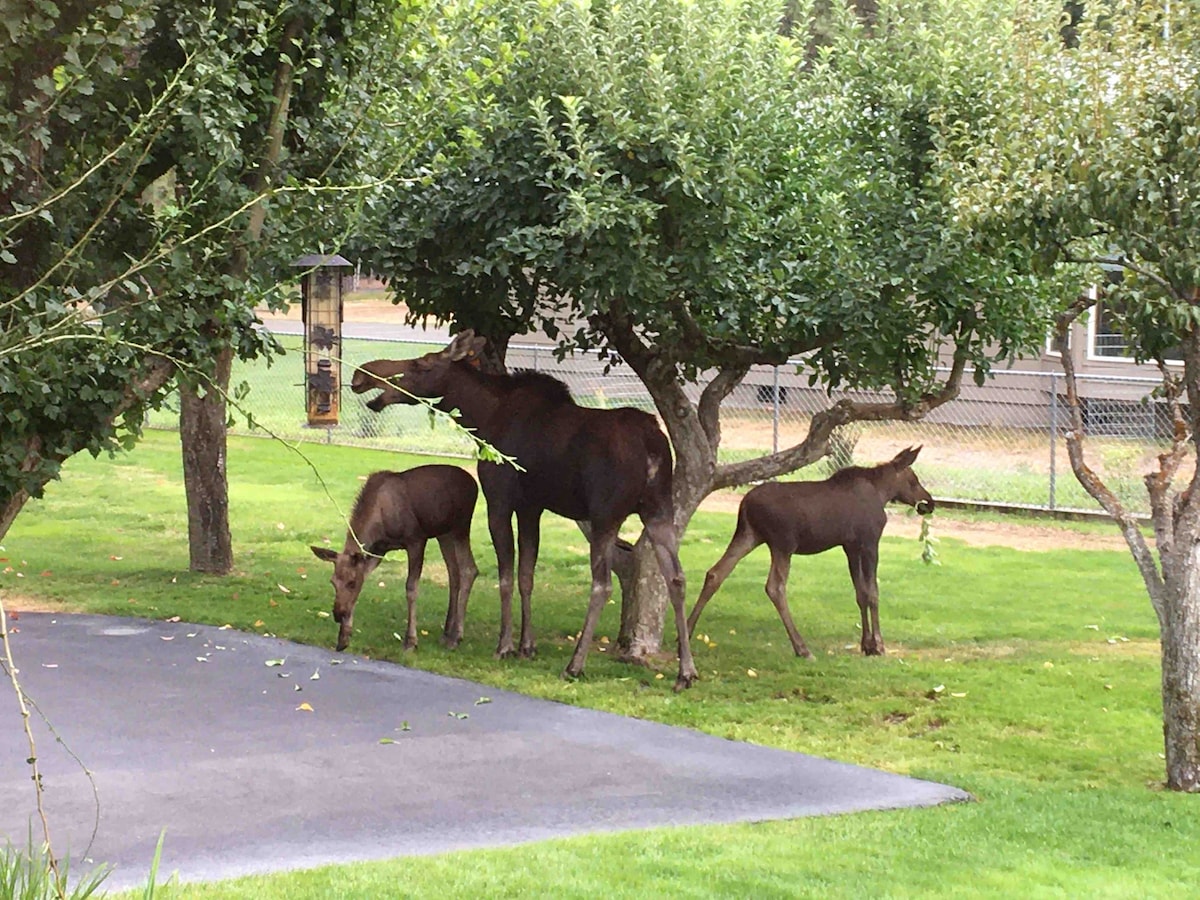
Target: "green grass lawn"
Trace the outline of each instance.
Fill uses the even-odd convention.
[[[1186,896],[1200,883],[1200,800],[1159,790],[1162,774],[1157,627],[1133,563],[1125,552],[1062,549],[1033,552],[967,546],[935,518],[942,567],[924,566],[918,542],[885,536],[881,551],[882,624],[890,655],[869,660],[858,655],[858,615],[844,560],[837,552],[795,561],[790,587],[793,615],[817,659],[797,660],[763,588],[769,555],[761,548],[743,561],[705,612],[694,647],[702,679],[690,692],[673,694],[674,661],[637,669],[593,651],[585,679],[571,683],[559,678],[584,615],[589,576],[584,540],[574,526],[550,515],[545,518],[534,609],[540,652],[536,660],[496,662],[491,656],[497,633],[496,571],[480,503],[473,536],[480,569],[460,650],[448,653],[435,640],[445,613],[444,568],[432,547],[418,611],[426,635],[418,652],[405,655],[394,637],[404,619],[403,557],[386,561],[359,600],[352,650],[543,697],[954,784],[971,792],[977,801],[953,806],[723,827],[692,827],[558,840],[520,847],[363,864],[168,890],[165,895],[212,898],[445,897]],[[186,520],[176,435],[152,433],[130,456],[74,459],[43,501],[29,505],[5,540],[0,587],[10,608],[35,600],[92,612],[185,618],[333,647],[328,567],[310,555],[308,544],[343,540],[345,512],[367,472],[418,462],[395,454],[306,443],[302,456],[274,441],[238,438],[230,442],[229,467],[237,572],[228,578],[200,577],[187,572]],[[735,521],[729,513],[700,513],[684,538],[681,552],[693,602],[704,573],[724,549]],[[620,600],[605,609],[598,634],[615,640]]]

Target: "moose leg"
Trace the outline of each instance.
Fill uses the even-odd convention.
[[[771,567],[766,586],[766,592],[776,609],[784,625],[796,655],[805,658],[812,658],[812,654],[794,624],[787,601],[786,592],[788,578],[790,573],[791,555],[787,550],[771,547]]]
[[[448,569],[452,566],[450,604],[448,609],[447,620],[443,635],[443,641],[446,647],[454,650],[462,639],[467,602],[478,571],[470,546],[469,534],[447,536],[441,539],[443,552],[446,556]]]
[[[861,616],[861,650],[864,655],[884,655],[885,648],[880,629],[878,605],[879,598],[877,580],[878,549],[877,545],[873,547],[845,547],[851,577],[854,585]]]
[[[493,511],[489,500],[488,520],[490,533],[497,557],[501,613],[500,633],[499,640],[495,654],[496,658],[506,658],[514,655],[511,609],[513,588],[514,560],[515,552],[511,510]]]
[[[697,680],[698,674],[690,648],[690,631],[686,616],[685,576],[678,554],[678,539],[670,519],[655,519],[645,523],[645,530],[654,547],[674,611],[678,640],[678,649],[680,665],[674,689],[680,691],[689,687]]]
[[[534,573],[540,545],[540,525],[541,509],[537,510],[518,510],[517,515],[518,541],[518,585],[521,602],[521,636],[517,654],[524,658],[532,658],[537,654],[532,624],[531,599],[534,581]]]
[[[461,618],[456,604],[459,593],[460,570],[454,539],[449,535],[443,535],[437,539],[445,562],[448,578],[448,605],[441,638],[442,644],[451,650],[457,646],[458,638],[453,637],[455,630],[456,624]],[[460,629],[458,637],[462,637]]]
[[[408,568],[406,583],[407,615],[407,625],[406,636],[402,646],[404,650],[415,650],[418,644],[416,614],[416,604],[423,565],[426,540],[413,541],[407,548]]]
[[[591,593],[583,628],[576,642],[575,650],[564,672],[564,677],[576,678],[582,675],[592,639],[601,611],[611,595],[611,557],[616,539],[616,528],[593,530],[590,546],[592,581]]]
[[[707,571],[701,593],[687,621],[687,629],[689,636],[693,635],[696,624],[705,606],[736,566],[747,554],[761,543],[749,530],[744,531],[738,530],[735,534],[724,554],[713,567]]]

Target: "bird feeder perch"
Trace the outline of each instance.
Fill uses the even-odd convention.
[[[295,261],[293,267],[302,269],[301,286],[307,419],[309,426],[335,427],[339,420],[341,376],[343,298],[342,285],[344,270],[354,268],[351,263],[339,255],[310,254]]]

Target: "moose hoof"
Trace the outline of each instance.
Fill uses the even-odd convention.
[[[793,645],[794,654],[798,657],[808,659],[813,659],[814,655],[809,649],[806,644],[801,641],[798,643],[794,642]]]
[[[685,675],[681,673],[677,678],[674,684],[674,692],[678,693],[690,688],[698,678],[697,674]]]
[[[516,652],[511,646],[506,648],[497,648],[494,654],[495,659],[499,660],[512,658],[516,656]]]
[[[418,647],[418,642],[415,640],[405,640],[402,644],[402,651],[406,653],[415,652]]]
[[[458,637],[448,635],[444,635],[441,639],[441,643],[443,647],[449,650],[456,650],[460,642],[460,638]]]
[[[534,659],[537,655],[537,650],[535,646],[521,646],[518,654],[520,658],[527,659]]]
[[[561,676],[563,680],[570,681],[575,681],[583,677],[584,673],[583,668],[574,669],[572,666],[568,665],[563,671]]]

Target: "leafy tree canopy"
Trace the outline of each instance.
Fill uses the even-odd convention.
[[[1027,29],[1014,76],[1022,90],[1000,100],[991,121],[992,135],[962,172],[960,206],[972,225],[1001,245],[1015,238],[1043,272],[1065,263],[1079,284],[1105,285],[1111,307],[1124,325],[1129,345],[1140,360],[1150,360],[1177,346],[1181,336],[1200,322],[1195,292],[1200,282],[1200,87],[1200,29],[1187,4],[1144,3],[1087,4],[1067,53],[1050,28]],[[1120,268],[1124,278],[1107,277]]]
[[[1046,293],[1002,254],[987,254],[951,210],[947,162],[971,139],[971,122],[989,113],[996,90],[992,48],[1007,35],[1005,14],[991,3],[880,4],[877,24],[868,28],[849,12],[834,16],[827,42],[808,64],[801,43],[777,35],[779,8],[774,3],[654,0],[638,4],[510,3],[498,14],[528,43],[484,104],[460,106],[447,114],[454,143],[428,146],[424,177],[397,192],[368,242],[371,261],[417,314],[452,318],[503,338],[538,328],[558,337],[563,348],[613,346],[615,334],[634,335],[679,376],[803,354],[814,378],[829,386],[886,387],[913,399],[933,388],[938,358],[956,354],[982,377],[991,364],[1041,339]]]
[[[1012,28],[1012,9],[986,0],[872,3],[869,18],[841,4],[787,4],[792,38],[780,35],[781,5],[763,0],[647,0],[637,3],[514,0],[497,6],[498,33],[519,48],[492,89],[443,108],[442,126],[420,153],[421,176],[400,186],[362,223],[362,254],[418,318],[430,315],[487,333],[501,349],[512,336],[540,329],[557,339],[560,353],[593,347],[618,356],[646,383],[675,450],[675,520],[681,530],[704,496],[718,488],[778,476],[824,456],[833,428],[857,419],[917,418],[956,395],[965,372],[982,381],[993,364],[1041,343],[1049,323],[1052,286],[1029,271],[1018,251],[983,244],[953,206],[959,159],[970,154],[1005,85],[999,65]],[[842,398],[814,416],[808,433],[798,444],[753,460],[720,460],[720,405],[753,365],[795,359],[822,388],[876,388],[880,400]],[[624,579],[621,650],[634,658],[657,650],[666,603],[633,574]],[[810,22],[821,38],[812,41],[797,22]]]
[[[7,39],[0,48],[0,393],[4,398],[0,444],[0,536],[27,496],[37,496],[65,459],[82,448],[95,453],[134,439],[144,405],[161,402],[164,388],[178,371],[204,371],[224,346],[246,357],[270,349],[253,327],[256,303],[280,301],[279,284],[293,276],[287,264],[303,252],[333,248],[363,199],[407,162],[411,134],[427,134],[421,103],[462,83],[433,84],[427,77],[430,59],[462,49],[446,32],[444,11],[437,4],[307,0],[291,4],[120,0],[112,3],[19,4],[2,17]],[[479,15],[468,3],[454,15]]]

